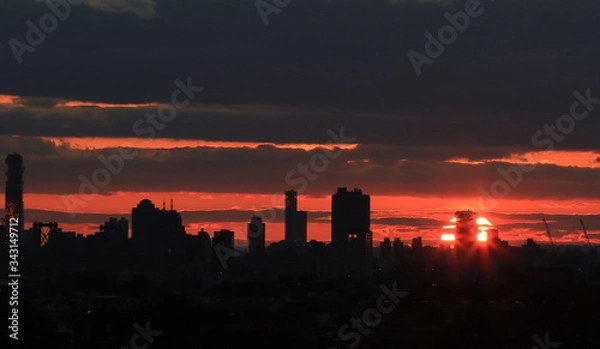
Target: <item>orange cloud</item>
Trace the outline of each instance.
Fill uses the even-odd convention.
[[[550,164],[565,167],[570,166],[584,168],[600,168],[600,164],[597,160],[600,156],[600,152],[588,151],[559,151],[554,150],[550,151],[544,151],[530,152],[519,154],[511,154],[509,157],[480,160],[476,161],[463,158],[456,158],[448,160],[446,162],[463,164],[476,165],[493,162],[504,162],[516,164]]]
[[[349,150],[357,148],[359,144],[290,144],[278,143],[256,142],[238,142],[216,141],[176,139],[153,139],[151,143],[147,140],[138,138],[113,138],[91,137],[41,137],[43,140],[51,142],[57,146],[61,146],[65,145],[74,150],[90,150],[123,147],[146,149],[163,149],[190,148],[204,147],[213,148],[248,148],[255,149],[261,146],[271,146],[280,149],[295,149],[309,151],[321,148],[332,150],[338,148],[345,150]]]
[[[160,103],[141,103],[137,104],[133,103],[122,104],[104,103],[97,102],[75,101],[70,101],[57,104],[56,107],[86,107],[109,108],[133,108],[152,107],[156,107],[160,105]]]
[[[0,94],[0,105],[17,105],[17,103],[15,101],[19,98],[18,96],[10,95],[6,95]]]

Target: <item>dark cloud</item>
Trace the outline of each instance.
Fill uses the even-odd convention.
[[[402,217],[389,217],[385,218],[371,218],[371,224],[377,224],[395,226],[399,226],[416,228],[421,229],[438,229],[448,223],[437,220],[428,218]]]
[[[440,158],[465,157],[474,160],[504,157],[512,153],[546,150],[549,145],[532,143],[533,134],[543,131],[546,124],[555,125],[560,114],[567,111],[572,103],[565,103],[562,108],[552,113],[527,113],[508,110],[504,113],[472,110],[466,111],[438,108],[420,112],[391,113],[341,110],[334,108],[321,109],[264,105],[210,105],[196,104],[184,109],[177,110],[177,117],[172,121],[164,124],[162,131],[154,128],[154,136],[158,138],[195,139],[222,141],[271,142],[280,143],[325,143],[329,137],[326,131],[331,130],[336,134],[343,127],[346,135],[356,139],[351,143],[406,146],[407,157],[411,157],[411,147],[420,147],[422,152],[432,155],[438,154]],[[0,135],[14,135],[67,137],[76,136],[107,137],[137,137],[146,138],[150,135],[146,131],[135,133],[134,123],[144,119],[148,113],[157,114],[157,107],[124,108],[64,107],[46,108],[52,103],[49,99],[21,98],[16,103],[26,103],[24,107],[0,106]],[[600,129],[600,118],[593,113],[589,117],[576,122],[572,132],[565,134],[562,141],[552,141],[554,149],[562,150],[600,150],[600,140],[595,129]],[[537,141],[550,140],[550,136],[542,135]],[[139,129],[150,126],[147,121]],[[64,100],[56,100],[55,104],[64,103]]]
[[[416,76],[406,55],[409,50],[423,51],[426,31],[434,32],[447,22],[442,14],[461,10],[464,2],[442,7],[422,2],[360,1],[311,1],[295,2],[270,19],[270,25],[265,28],[253,2],[237,0],[214,1],[159,1],[156,10],[162,18],[149,21],[131,16],[104,12],[85,6],[74,7],[72,13],[33,53],[25,55],[23,65],[18,66],[7,44],[0,54],[0,63],[5,69],[0,92],[22,95],[119,102],[167,101],[173,79],[192,76],[206,85],[205,101],[212,103],[245,103],[329,106],[400,111],[450,105],[488,110],[563,111],[573,89],[597,87],[599,43],[594,13],[598,12],[600,5],[594,0],[574,2],[564,0],[483,2],[486,11],[479,17],[472,19],[468,28],[420,77]],[[7,42],[11,38],[24,39],[27,19],[35,21],[48,10],[44,5],[32,6],[26,1],[6,1],[0,19],[5,27],[0,41]],[[514,122],[519,117],[506,116]]]
[[[137,150],[139,155],[131,160],[123,160],[122,171],[111,175],[109,184],[99,188],[101,194],[122,191],[182,191],[244,193],[274,193],[294,188],[308,195],[320,196],[329,195],[339,186],[361,187],[370,194],[381,195],[452,196],[456,197],[481,196],[480,187],[492,196],[494,182],[506,181],[500,172],[516,169],[515,165],[500,162],[472,165],[445,162],[430,158],[432,150],[413,149],[413,157],[406,159],[404,149],[389,147],[383,153],[380,147],[364,145],[354,150],[339,150],[339,157],[327,161],[327,169],[320,173],[311,169],[308,175],[301,173],[297,164],[310,164],[325,153],[323,148],[309,151],[262,146],[256,149],[246,148],[213,148],[209,147]],[[25,159],[25,179],[27,193],[77,193],[82,182],[80,176],[92,181],[95,172],[112,166],[118,168],[117,149],[89,150],[72,150],[64,146],[58,147],[35,138],[0,138],[0,153],[20,151]],[[515,186],[509,185],[508,198],[549,199],[600,198],[600,188],[597,184],[599,169],[538,165],[532,172],[522,172],[521,182]],[[112,160],[108,166],[101,158]]]
[[[406,55],[411,49],[423,53],[427,31],[434,33],[447,22],[443,13],[461,11],[464,1],[320,0],[294,1],[264,25],[252,0],[199,1],[185,0],[88,0],[85,6],[74,6],[69,16],[18,64],[8,43],[12,39],[25,41],[28,19],[37,24],[41,16],[49,12],[47,5],[31,0],[5,0],[0,5],[0,21],[5,29],[0,35],[1,94],[17,95],[20,108],[0,105],[0,153],[21,152],[26,157],[26,191],[40,193],[76,193],[79,187],[79,174],[89,177],[102,165],[97,156],[111,156],[116,150],[76,151],[41,140],[40,136],[69,137],[135,137],[132,124],[156,108],[59,108],[56,104],[72,100],[111,103],[168,102],[176,80],[189,78],[205,88],[190,107],[178,110],[178,117],[156,135],[161,138],[284,143],[324,143],[328,138],[327,131],[343,129],[361,145],[332,161],[316,181],[309,181],[307,195],[329,195],[337,186],[362,187],[371,194],[480,196],[479,186],[489,189],[501,177],[497,168],[509,168],[510,164],[492,163],[476,166],[443,162],[454,157],[482,160],[542,149],[531,144],[533,134],[569,111],[576,90],[600,96],[599,72],[600,36],[597,26],[598,1],[538,0],[482,1],[486,12],[470,21],[468,29],[417,77]],[[200,148],[142,151],[139,157],[126,163],[122,173],[114,176],[106,191],[192,191],[260,193],[280,192],[290,187],[285,174],[323,150],[307,152],[263,146],[256,150]],[[600,197],[597,169],[543,165],[524,175],[521,184],[510,189],[509,198],[556,199]],[[554,147],[561,150],[600,150],[600,111],[594,110]],[[565,225],[555,229],[571,230]]]
[[[246,1],[159,1],[156,10],[162,16],[151,21],[97,10],[116,2],[113,13],[130,2],[92,0],[85,6],[72,7],[72,14],[31,53],[25,54],[23,65],[18,65],[8,45],[0,53],[0,63],[4,68],[0,92],[26,97],[19,102],[42,109],[51,105],[51,98],[120,103],[167,102],[174,88],[173,80],[189,77],[206,88],[196,102],[231,106],[237,113],[207,112],[202,106],[179,111],[180,116],[159,137],[249,141],[320,142],[325,129],[343,126],[362,142],[416,146],[491,147],[512,147],[501,153],[531,148],[531,135],[567,111],[574,99],[572,91],[592,88],[592,95],[600,95],[597,81],[600,46],[593,16],[600,8],[598,1],[569,2],[564,0],[483,2],[486,11],[480,17],[472,18],[468,29],[418,78],[405,54],[410,50],[423,51],[426,30],[433,32],[446,23],[443,13],[461,10],[463,2],[444,2],[443,8],[429,1],[303,1],[290,4],[265,27],[253,3]],[[3,134],[56,135],[132,136],[132,125],[146,110],[36,110],[27,108],[4,110],[0,118]],[[35,21],[50,10],[43,4],[34,4],[30,1],[6,1],[0,19],[7,29],[0,36],[2,43],[14,38],[25,40],[26,20]],[[594,114],[576,125],[576,134],[560,144],[561,149],[599,149],[595,128],[600,128],[600,118]],[[259,105],[254,110],[240,109],[239,104]],[[152,1],[137,1],[147,7]],[[275,114],[264,112],[274,108]]]
[[[552,235],[561,236],[568,234],[575,233],[583,235],[583,230],[578,219],[583,219],[587,229],[591,231],[600,229],[600,215],[590,215],[546,214],[539,213],[533,214],[502,214],[496,213],[487,215],[493,223],[495,217],[505,220],[515,221],[512,223],[507,223],[496,225],[500,230],[525,229],[532,231],[545,231],[545,227],[542,219],[546,219]]]

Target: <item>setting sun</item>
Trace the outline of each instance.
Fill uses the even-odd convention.
[[[470,232],[474,227],[471,226],[472,219],[478,215],[471,211],[456,212],[456,216],[449,220],[452,224],[443,226],[443,229],[455,229],[457,233],[453,234],[445,233],[441,235],[441,241],[455,241],[460,233],[459,230],[462,230],[464,236],[465,228],[464,223],[468,224],[466,232]],[[467,235],[476,234],[476,240],[480,242],[486,242],[488,239],[488,235],[487,230],[491,228],[493,225],[486,217],[478,217],[475,219],[476,231],[478,232],[467,233]]]

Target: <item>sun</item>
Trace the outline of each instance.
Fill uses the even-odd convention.
[[[443,229],[451,229],[464,231],[466,228],[468,232],[475,228],[476,234],[476,240],[480,242],[486,242],[488,239],[488,235],[487,230],[493,227],[493,224],[486,218],[481,216],[477,216],[477,214],[471,211],[458,211],[453,218],[448,221],[453,224],[443,226]],[[457,237],[457,233],[444,233],[440,236],[442,241],[456,241]]]

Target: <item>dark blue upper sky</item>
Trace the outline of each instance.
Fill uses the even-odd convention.
[[[86,5],[73,6],[71,12],[33,53],[24,53],[22,65],[18,65],[8,43],[12,37],[25,42],[26,20],[38,23],[41,16],[49,11],[45,4],[27,0],[4,0],[0,6],[1,37],[0,64],[3,70],[0,82],[0,93],[99,101],[128,102],[164,100],[175,76],[193,76],[206,84],[205,102],[279,104],[402,111],[417,110],[440,105],[489,110],[556,110],[569,101],[573,89],[597,87],[600,23],[595,19],[600,13],[598,1],[482,1],[483,15],[471,19],[469,25],[433,64],[423,66],[423,76],[417,77],[407,57],[408,50],[424,53],[425,31],[434,32],[447,22],[443,13],[462,10],[464,1],[457,1],[452,5],[423,1],[293,1],[279,13],[269,16],[269,25],[265,26],[252,0],[225,0],[217,1],[85,0]]]

